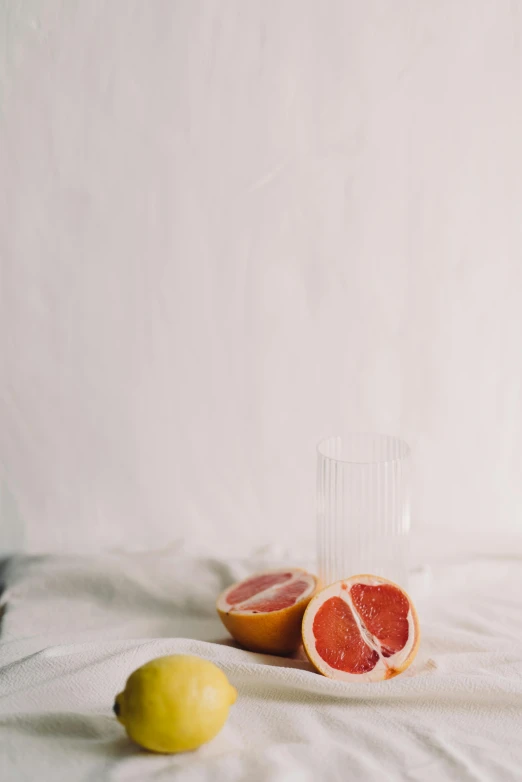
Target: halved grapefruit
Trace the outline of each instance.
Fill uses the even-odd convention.
[[[409,666],[417,653],[420,635],[417,613],[407,593],[396,584],[380,577],[369,575],[361,575],[339,581],[319,592],[310,602],[303,617],[302,634],[305,651],[313,666],[324,675],[334,679],[349,681],[379,681],[396,676]]]
[[[301,645],[301,628],[304,611],[317,589],[318,583],[316,577],[301,569],[289,568],[258,573],[231,586],[220,595],[216,605],[219,616],[229,632],[242,646],[251,651],[282,655],[286,655],[295,651]]]

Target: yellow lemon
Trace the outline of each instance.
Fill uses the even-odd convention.
[[[230,707],[236,700],[237,692],[220,669],[211,662],[195,656],[173,655],[154,659],[134,671],[128,679],[124,691],[117,695],[114,706],[114,712],[132,740],[146,749],[162,753],[176,753],[195,749],[215,737],[226,722]]]

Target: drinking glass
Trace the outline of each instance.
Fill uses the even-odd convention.
[[[317,451],[317,548],[319,575],[324,585],[358,574],[368,573],[383,576],[408,588],[408,542],[410,526],[410,502],[411,462],[410,449],[406,442],[393,436],[365,433],[350,433],[344,436],[336,436],[320,441]]]

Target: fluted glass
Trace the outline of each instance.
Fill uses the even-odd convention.
[[[383,576],[408,587],[408,541],[410,526],[411,459],[409,446],[403,440],[387,435],[351,433],[347,435],[328,438],[319,443],[317,461],[317,547],[319,575],[325,585],[356,574],[369,573]]]

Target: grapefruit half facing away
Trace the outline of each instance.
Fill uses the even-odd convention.
[[[221,594],[217,601],[216,607],[221,620],[234,639],[247,649],[251,651],[282,655],[292,654],[301,644],[301,628],[304,611],[317,589],[318,583],[316,577],[301,569],[289,568],[256,574],[243,581],[232,585]]]
[[[406,669],[411,663],[416,655],[420,638],[418,618],[414,607],[407,593],[394,583],[380,577],[369,575],[359,575],[337,582],[321,591],[310,601],[303,619],[302,632],[304,648],[311,662],[318,671],[330,678],[347,681],[369,682],[380,681],[394,677]]]

